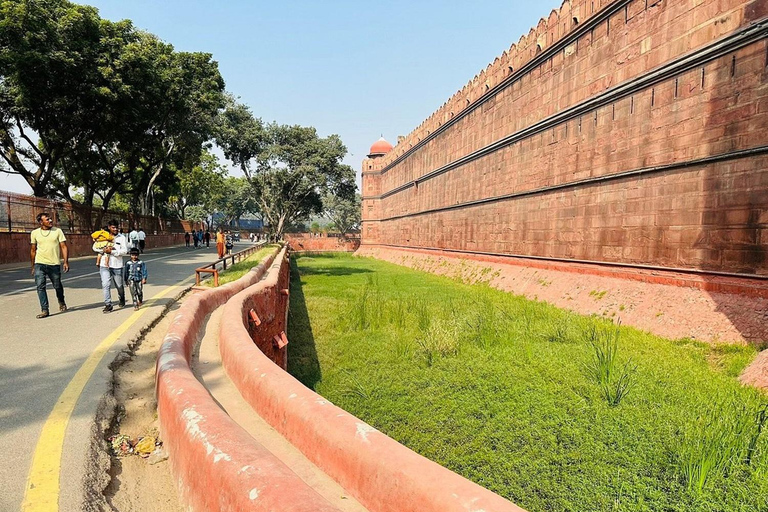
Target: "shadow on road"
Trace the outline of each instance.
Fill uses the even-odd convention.
[[[0,434],[17,430],[22,430],[29,425],[44,421],[50,413],[65,384],[81,365],[82,361],[72,361],[68,363],[56,362],[55,367],[37,364],[21,367],[7,366],[0,363],[0,389],[4,391],[0,396]],[[51,343],[56,343],[56,339],[52,336]]]

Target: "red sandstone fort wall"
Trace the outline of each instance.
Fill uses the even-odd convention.
[[[768,275],[768,2],[764,0],[647,0],[583,1],[567,2],[496,60],[384,157],[363,161],[363,244],[381,244],[713,270]]]

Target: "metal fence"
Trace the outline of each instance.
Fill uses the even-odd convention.
[[[0,190],[0,207],[4,211],[0,218],[0,231],[13,232],[27,232],[39,227],[36,217],[40,213],[46,213],[51,216],[56,226],[69,233],[90,233],[103,226],[104,223],[114,219],[119,221],[124,229],[135,227],[140,227],[148,233],[162,234],[179,233],[189,231],[195,227],[188,222],[175,219],[171,220],[153,216],[144,216],[106,210],[98,208],[85,208],[66,202],[7,192]]]

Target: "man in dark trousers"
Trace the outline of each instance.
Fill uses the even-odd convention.
[[[61,278],[61,260],[63,259],[63,266],[64,272],[69,272],[68,255],[68,249],[65,236],[59,228],[54,227],[52,218],[46,213],[41,213],[36,216],[40,227],[31,232],[31,245],[30,256],[32,267],[31,272],[35,279],[41,311],[36,318],[41,319],[49,316],[49,305],[46,288],[46,278],[50,279],[51,283],[55,290],[61,313],[67,310]]]

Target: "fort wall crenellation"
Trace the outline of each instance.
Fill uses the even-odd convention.
[[[383,158],[363,161],[363,243],[372,243],[667,266],[768,274],[768,52],[768,2],[736,0],[716,1],[621,0],[610,2],[567,2],[479,74]]]

